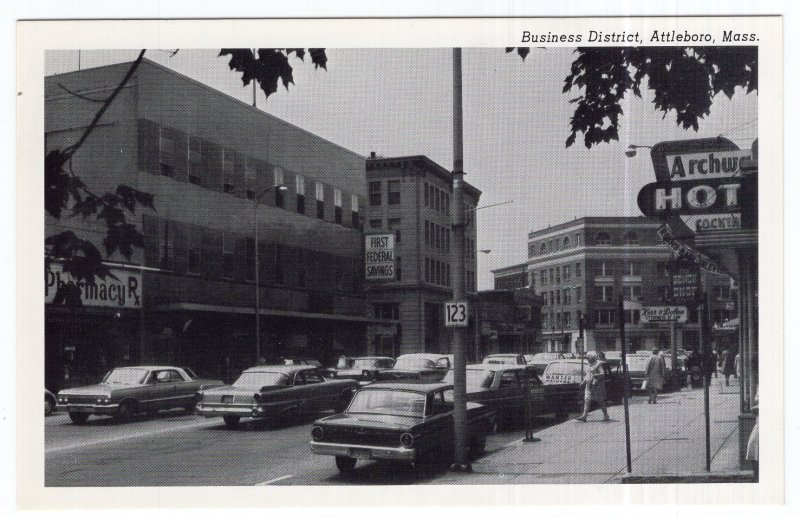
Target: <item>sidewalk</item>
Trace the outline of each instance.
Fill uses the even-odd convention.
[[[732,379],[729,387],[720,379],[712,379],[710,390],[711,439],[712,466],[710,474],[705,471],[705,423],[703,409],[703,390],[686,388],[682,391],[660,395],[656,405],[647,404],[647,395],[636,394],[630,400],[632,476],[626,475],[624,408],[622,404],[609,408],[610,422],[603,422],[600,410],[592,412],[587,423],[570,420],[543,430],[535,435],[542,441],[533,443],[515,442],[502,449],[479,458],[472,464],[473,474],[448,473],[432,482],[439,484],[538,484],[553,483],[560,484],[684,482],[738,482],[751,480],[747,474],[738,470],[738,421],[739,405],[738,384]]]

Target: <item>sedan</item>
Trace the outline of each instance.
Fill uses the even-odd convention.
[[[338,362],[336,367],[328,370],[330,377],[341,379],[367,380],[374,379],[379,371],[391,369],[395,363],[395,359],[388,357],[371,356],[367,357],[343,358]]]
[[[491,354],[484,357],[482,364],[499,364],[522,365],[528,364],[525,358],[522,354]]]
[[[447,354],[423,353],[412,353],[399,356],[394,364],[393,368],[377,372],[376,380],[438,382],[443,378],[452,365],[451,356]]]
[[[58,408],[66,410],[74,423],[79,425],[85,423],[92,414],[113,416],[120,421],[129,420],[134,414],[142,412],[154,413],[162,409],[183,408],[190,413],[194,409],[197,390],[207,386],[218,386],[224,384],[219,380],[201,379],[189,368],[165,366],[117,367],[107,374],[99,384],[61,390],[58,394]]]
[[[530,357],[526,356],[527,363],[531,366],[533,370],[538,376],[542,376],[547,366],[550,362],[564,358],[563,353],[553,352],[543,352],[535,354]]]
[[[201,390],[197,396],[196,413],[208,417],[222,417],[228,428],[235,428],[242,417],[250,417],[254,419],[269,419],[277,421],[306,412],[317,412],[331,409],[344,410],[359,382],[351,379],[325,379],[317,368],[297,365],[254,366],[244,371],[233,385]]]
[[[334,456],[336,465],[340,472],[349,473],[354,469],[358,460],[374,460],[404,462],[425,467],[452,463],[453,457],[453,386],[441,383],[377,383],[362,388],[356,393],[345,412],[317,420],[312,429],[310,446],[313,453]],[[487,433],[493,428],[494,412],[479,404],[467,403],[468,446],[472,455],[484,451]]]
[[[577,359],[565,359],[551,362],[546,369],[542,379],[548,392],[548,397],[561,408],[561,414],[568,412],[572,408],[581,409],[583,404],[584,388],[581,383],[589,368],[588,362]],[[611,366],[605,362],[601,362],[605,378],[606,395],[608,400],[612,402],[617,402],[621,400],[623,391],[621,377],[617,368]]]

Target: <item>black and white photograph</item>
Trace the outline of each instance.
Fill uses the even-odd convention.
[[[112,34],[104,45],[41,45],[40,115],[37,179],[30,217],[42,221],[28,235],[44,253],[27,257],[29,270],[42,270],[44,299],[32,294],[41,340],[23,344],[37,350],[19,379],[44,392],[44,412],[20,405],[35,433],[23,440],[39,451],[29,457],[43,489],[237,487],[278,491],[284,486],[355,488],[501,486],[594,485],[609,491],[657,486],[724,487],[750,502],[782,495],[783,441],[759,437],[759,401],[767,406],[763,431],[782,438],[782,261],[768,250],[782,250],[781,145],[780,100],[763,98],[781,87],[774,52],[780,49],[780,17],[719,19],[431,20],[409,20],[404,35],[397,20],[312,20],[283,40],[278,32],[259,45],[257,19],[240,27],[249,37],[220,37],[223,20],[179,27],[210,36],[123,45]],[[437,28],[462,32],[435,45],[413,35]],[[171,21],[140,21],[144,31],[169,31]],[[470,34],[477,26],[491,35],[475,41]],[[364,44],[385,31],[394,36]]]

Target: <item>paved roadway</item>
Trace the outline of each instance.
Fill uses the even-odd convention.
[[[286,425],[272,426],[262,422],[243,421],[237,430],[228,430],[220,419],[207,419],[180,411],[170,411],[151,416],[137,416],[129,423],[115,423],[111,418],[93,416],[82,426],[74,425],[64,412],[45,418],[45,486],[194,486],[279,484],[284,485],[337,485],[411,484],[432,482],[444,472],[421,474],[410,467],[361,461],[351,476],[341,476],[334,464],[333,457],[312,455],[308,445],[312,421],[322,415],[313,415]],[[491,434],[486,442],[488,455],[524,437],[524,430],[511,430]],[[557,423],[552,417],[542,417],[533,422],[538,430]]]

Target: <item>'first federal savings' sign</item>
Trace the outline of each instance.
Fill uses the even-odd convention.
[[[89,283],[82,280],[78,281],[71,275],[64,272],[62,267],[59,263],[54,263],[45,269],[45,304],[52,304],[60,286],[74,285],[79,289],[82,306],[121,308],[130,308],[134,309],[142,307],[142,282],[141,273],[111,268],[111,272],[116,278],[108,277],[104,279],[96,278],[94,283]]]
[[[395,236],[392,232],[386,234],[371,234],[365,235],[365,280],[395,280]]]

